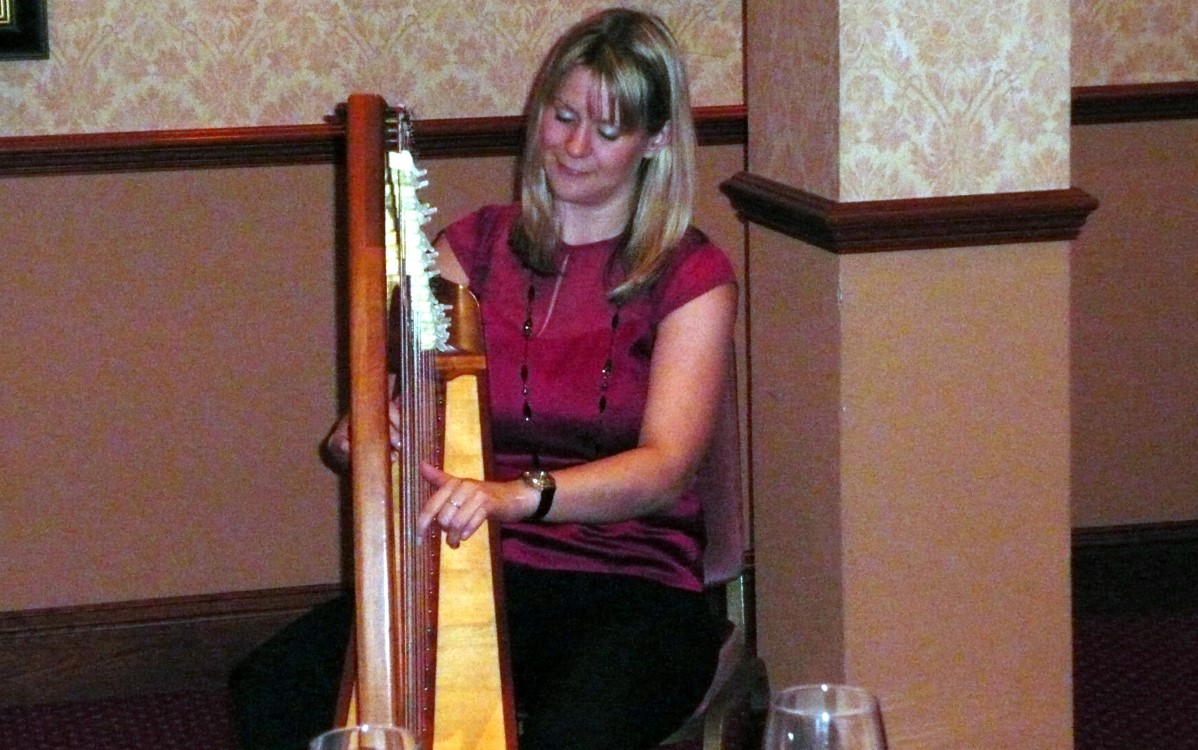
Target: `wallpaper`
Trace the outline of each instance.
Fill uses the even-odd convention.
[[[838,49],[839,0],[808,0],[800,5],[790,0],[755,0],[747,9],[746,27],[756,53],[748,67],[748,99],[759,104],[754,107],[748,142],[754,173],[831,198],[838,194],[839,125],[841,117],[839,92],[840,60]],[[790,137],[777,137],[781,133],[788,133]]]
[[[0,136],[313,123],[352,91],[376,91],[425,118],[518,114],[533,69],[553,38],[570,22],[609,3],[596,0],[225,0],[216,4],[181,0],[49,0],[51,60],[0,62]],[[978,152],[914,132],[920,156],[872,152],[867,143],[884,143],[896,132],[858,132],[847,119],[841,134],[859,183],[877,183],[923,159],[928,171],[947,154],[984,164],[1010,138],[989,119],[998,103],[1022,92],[1056,91],[1055,72],[1036,60],[1052,60],[1072,29],[1072,86],[1198,79],[1198,3],[1188,0],[1070,0],[1071,24],[1062,26],[1060,3],[956,2],[953,14],[929,12],[927,0],[854,3],[829,0],[750,0],[749,7],[777,13],[809,30],[803,43],[775,52],[779,73],[800,65],[815,75],[791,80],[804,102],[819,102],[816,113],[795,107],[774,117],[805,118],[806,127],[826,130],[838,106],[855,113],[878,95],[899,100],[888,105],[897,122],[964,114],[978,134]],[[742,0],[641,0],[629,3],[661,13],[675,29],[685,49],[697,105],[742,104]],[[1012,170],[1015,177],[1046,159],[1054,172],[1057,132],[1051,127],[1043,133],[1023,133]],[[987,22],[1010,32],[977,36],[1001,64],[976,71],[962,61],[979,56],[969,46]],[[963,174],[949,178],[950,190],[999,189],[1008,182],[983,173],[973,177]],[[837,180],[824,154],[790,156],[811,161],[804,169],[826,190]],[[838,73],[854,84],[837,96],[825,88]],[[917,193],[926,188],[916,181],[882,192]],[[840,51],[825,35],[841,23]],[[1027,60],[1032,67],[1004,67],[1015,60]],[[770,35],[769,24],[759,24],[754,33]],[[878,63],[887,73],[880,79],[870,69]],[[1032,114],[1055,123],[1048,110]],[[1064,106],[1054,97],[1045,107]]]
[[[1192,0],[1072,0],[1072,24],[1074,40],[1072,55],[1073,84],[1078,86],[1198,80],[1198,4]]]
[[[839,200],[853,201],[1067,188],[1069,177],[1069,8],[1063,4],[1029,0],[894,0],[883,6],[868,2],[840,3],[841,104]]]
[[[587,13],[612,4],[636,5],[659,13],[670,23],[685,50],[696,105],[725,105],[742,103],[741,0],[647,0],[637,3],[560,0],[227,0],[215,4],[183,0],[51,0],[49,7],[51,58],[45,61],[11,61],[0,64],[0,135],[20,135],[316,123],[351,91],[381,92],[390,102],[406,104],[418,119],[519,114],[529,82],[539,61],[559,32]]]

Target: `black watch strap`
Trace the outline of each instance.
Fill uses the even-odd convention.
[[[542,470],[526,471],[522,476],[524,483],[540,492],[540,497],[538,505],[534,512],[524,520],[530,522],[537,522],[542,520],[551,510],[556,489],[556,482],[552,474]]]

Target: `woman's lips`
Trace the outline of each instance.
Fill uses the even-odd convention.
[[[554,162],[558,171],[566,176],[575,177],[580,177],[585,176],[588,172],[584,169],[574,168],[558,160]]]

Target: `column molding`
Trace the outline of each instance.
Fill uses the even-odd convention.
[[[906,250],[1071,240],[1076,238],[1090,213],[1099,205],[1097,200],[1079,188],[958,196],[852,202],[837,202],[749,172],[741,172],[720,185],[741,218],[836,254],[854,254]]]

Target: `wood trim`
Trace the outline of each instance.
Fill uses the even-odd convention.
[[[901,250],[1073,240],[1098,202],[1079,188],[1011,193],[853,202],[838,202],[747,172],[741,172],[720,185],[741,218],[838,254],[868,253]]]
[[[1198,589],[1193,585],[1198,573],[1198,520],[1073,529],[1071,565],[1074,615],[1083,617],[1129,616],[1133,617],[1156,616],[1171,613],[1190,615],[1198,611]]]
[[[220,687],[225,684],[230,668],[248,652],[304,612],[346,591],[340,584],[300,587],[135,601],[0,613],[0,705],[19,705]],[[1164,523],[1075,528],[1072,533],[1074,603],[1076,612],[1132,612],[1198,606],[1198,594],[1192,585],[1198,564],[1198,520]]]
[[[1072,546],[1075,551],[1116,546],[1139,546],[1166,543],[1198,544],[1198,520],[1093,527],[1077,527],[1072,530]]]
[[[0,176],[127,172],[132,171],[332,163],[340,160],[344,147],[344,125],[332,118],[324,124],[304,125],[8,137],[0,138]],[[484,156],[513,156],[518,153],[523,138],[521,117],[494,117],[486,118],[434,119],[413,121],[413,131],[421,158],[468,158]],[[743,106],[698,108],[695,112],[697,133],[700,145],[721,145],[743,143],[747,140],[746,112]]]
[[[345,591],[339,584],[171,598],[0,613],[0,706],[94,699],[225,686],[231,668],[258,645],[312,607],[328,601]]]
[[[0,137],[0,176],[278,165],[334,162],[343,146],[343,128],[333,121],[324,124],[33,136]],[[1160,83],[1080,87],[1073,88],[1072,123],[1078,125],[1198,117],[1198,80]],[[498,155],[511,156],[519,152],[522,136],[519,116],[416,120],[413,125],[422,158],[463,158]],[[742,105],[696,108],[695,113],[699,145],[747,144],[747,109]]]
[[[0,639],[31,637],[55,631],[155,624],[188,620],[254,616],[265,614],[301,612],[344,592],[344,586],[335,584],[309,586],[141,600],[18,611],[0,612]]]
[[[1178,81],[1157,83],[1076,87],[1072,90],[1072,121],[1074,125],[1084,125],[1194,118],[1198,117],[1198,81]]]
[[[522,145],[524,122],[523,117],[507,117],[417,120],[413,122],[413,134],[421,157],[436,158],[463,158],[485,156],[512,156],[518,153]],[[747,111],[743,105],[699,108],[695,110],[696,135],[701,146],[743,144],[747,142]]]
[[[695,112],[696,135],[700,146],[748,144],[747,108],[742,105],[698,108]]]
[[[82,173],[105,173],[152,170],[258,166],[333,162],[343,147],[343,127],[333,124],[290,126],[205,129],[15,137],[0,138],[0,176]]]

